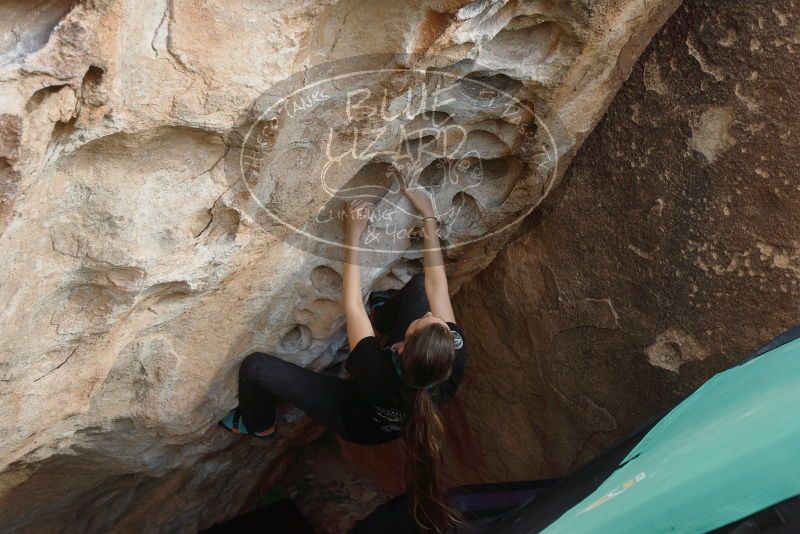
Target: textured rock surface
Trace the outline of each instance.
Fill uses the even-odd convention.
[[[481,430],[472,437],[483,461],[466,470],[457,466],[457,479],[490,481],[561,476],[701,384],[710,375],[733,364],[778,333],[800,322],[800,133],[798,129],[798,1],[769,2],[694,0],[685,2],[650,44],[602,121],[587,140],[563,180],[491,266],[466,285],[457,297],[457,313],[471,337],[474,356],[458,398],[469,426]]]
[[[154,0],[4,2],[0,7],[0,297],[3,317],[0,334],[0,523],[9,530],[39,532],[58,527],[65,532],[150,530],[189,532],[235,514],[259,487],[278,478],[291,458],[287,451],[314,438],[319,429],[289,424],[277,445],[247,444],[215,427],[216,421],[236,403],[236,369],[243,355],[256,347],[319,369],[330,363],[342,339],[341,312],[337,303],[338,263],[287,244],[284,230],[264,223],[225,164],[248,107],[279,80],[326,61],[369,53],[397,53],[395,67],[439,67],[511,88],[547,121],[560,124],[557,158],[539,160],[524,149],[541,145],[543,132],[523,117],[509,129],[496,112],[456,102],[448,113],[462,124],[468,143],[491,154],[504,182],[482,193],[457,193],[448,201],[466,208],[455,235],[490,234],[532,209],[557,182],[574,152],[593,127],[647,41],[679,3],[675,0],[408,2],[247,2]],[[271,160],[253,177],[259,192],[279,190],[284,210],[303,223],[328,200],[308,183],[281,174],[285,169]],[[283,117],[275,151],[290,137],[322,147],[330,112],[322,104],[300,122]],[[381,258],[367,273],[366,285],[399,283],[414,267],[418,253],[401,251]],[[484,266],[507,234],[451,254],[453,279],[463,280]],[[714,155],[728,142],[711,139],[731,120],[724,108],[698,119],[695,147]],[[359,167],[352,164],[333,177],[336,189],[358,175]],[[315,169],[319,159],[295,160]],[[402,144],[400,133],[386,143]]]

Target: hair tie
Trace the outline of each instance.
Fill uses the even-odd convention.
[[[402,370],[399,363],[398,358],[398,353],[392,349],[391,355],[394,368],[396,373],[400,379],[404,381]],[[406,384],[411,388],[419,390],[424,389],[429,390],[436,386],[438,382],[435,382],[424,386],[412,384]]]

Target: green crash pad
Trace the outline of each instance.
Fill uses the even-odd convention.
[[[597,490],[564,514],[542,532],[549,533],[699,533],[718,528],[786,499],[800,495],[800,338],[714,376],[659,421],[631,451],[618,468]]]

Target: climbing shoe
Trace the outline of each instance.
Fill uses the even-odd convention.
[[[381,291],[375,291],[371,292],[368,298],[368,302],[372,309],[376,309],[384,304],[394,296],[398,291],[393,289]]]
[[[242,419],[238,405],[237,407],[231,410],[223,419],[219,421],[219,424],[234,434],[240,434],[254,437],[258,439],[264,440],[275,439],[275,426],[270,434],[264,435],[260,435],[249,432],[248,431]]]

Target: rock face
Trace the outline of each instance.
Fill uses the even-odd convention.
[[[145,3],[122,0],[4,2],[0,8],[0,296],[3,318],[0,330],[0,523],[9,531],[150,531],[191,532],[236,514],[259,488],[279,478],[291,460],[291,449],[311,441],[321,431],[301,420],[284,426],[282,439],[272,446],[239,440],[214,425],[236,402],[236,371],[243,356],[256,348],[320,370],[334,361],[343,337],[336,249],[324,240],[338,236],[340,220],[314,217],[338,206],[351,190],[376,190],[377,202],[403,210],[395,185],[408,177],[430,187],[445,212],[454,288],[485,266],[517,225],[557,184],[572,156],[599,119],[647,41],[679,4],[678,0],[406,2],[360,1],[242,2],[163,0]],[[395,225],[403,236],[383,253],[372,244],[364,289],[401,283],[420,263],[408,214]],[[699,154],[725,162],[725,148],[737,139],[738,108],[725,105],[697,116],[691,141]],[[652,357],[666,367],[692,367],[670,349],[685,330],[707,345],[695,328],[664,334]],[[420,79],[449,79],[457,97],[439,107],[424,97]],[[773,234],[761,253],[791,270],[791,250]],[[351,85],[336,78],[341,65],[377,69],[379,74]],[[613,323],[609,304],[600,298],[575,311]],[[350,107],[351,90],[366,90],[371,96]],[[302,94],[291,106],[269,107],[289,94]],[[327,77],[327,92],[301,92]],[[441,135],[452,125],[457,135],[447,141]],[[365,144],[380,148],[364,159]],[[740,101],[751,98],[743,80]],[[670,64],[659,58],[654,73]]]
[[[470,438],[482,461],[454,468],[456,481],[493,481],[561,476],[699,386],[705,379],[736,362],[785,329],[800,322],[797,305],[800,300],[800,141],[797,121],[800,105],[795,89],[798,81],[797,1],[766,2],[695,0],[684,3],[650,44],[604,118],[584,144],[558,189],[549,196],[495,261],[457,294],[457,314],[470,336],[474,355],[458,398],[463,422],[455,427],[481,429]]]

